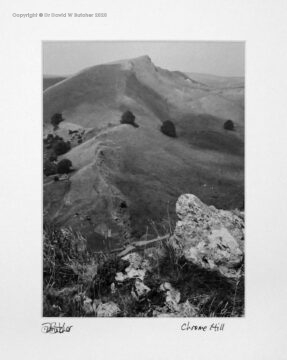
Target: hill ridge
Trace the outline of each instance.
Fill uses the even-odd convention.
[[[43,94],[44,134],[56,134],[63,137],[65,141],[71,141],[74,133],[80,134],[81,143],[72,142],[72,149],[57,160],[66,158],[71,160],[75,170],[68,177],[66,182],[52,182],[48,178],[44,193],[44,207],[47,218],[59,221],[60,225],[71,226],[87,235],[91,244],[98,246],[98,234],[104,237],[103,229],[110,229],[113,238],[120,238],[127,225],[132,237],[138,238],[151,226],[150,221],[162,221],[167,215],[167,207],[174,204],[177,197],[184,193],[193,193],[202,198],[204,202],[226,209],[243,206],[244,181],[244,93],[219,88],[212,89],[196,80],[189,81],[188,76],[179,71],[171,71],[155,66],[148,55],[143,56],[90,67],[46,89]],[[164,120],[171,120],[175,125],[178,138],[170,138],[162,133],[160,129]],[[134,114],[137,128],[121,123],[121,116],[128,109]],[[119,214],[121,201],[126,203],[125,223],[118,224],[112,214]],[[50,122],[51,116],[56,113],[62,113],[64,120],[55,131]],[[235,131],[231,132],[224,130],[223,125],[228,118],[235,122]],[[102,161],[106,175],[105,180],[101,175],[98,159]],[[171,218],[176,215],[171,213]]]

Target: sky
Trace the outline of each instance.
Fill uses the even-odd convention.
[[[44,75],[71,75],[87,67],[123,59],[127,59],[145,55],[149,55],[153,63],[157,66],[170,70],[211,74],[223,76],[244,76],[245,42],[229,42],[213,41],[209,42],[181,41],[106,41],[43,41],[43,71]]]

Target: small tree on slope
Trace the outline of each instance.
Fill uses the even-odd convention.
[[[177,137],[175,126],[172,121],[168,120],[166,121],[164,121],[161,127],[161,132],[166,135],[170,137]]]
[[[224,129],[227,130],[233,131],[234,129],[234,124],[232,120],[227,120],[224,124]]]
[[[60,161],[57,165],[57,173],[62,174],[66,174],[70,172],[71,171],[72,163],[69,159],[64,159]]]

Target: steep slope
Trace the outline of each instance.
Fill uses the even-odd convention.
[[[138,58],[92,67],[48,88],[44,93],[44,135],[51,131],[50,116],[60,111],[65,119],[56,132],[68,139],[70,129],[79,128],[86,132],[84,142],[76,146],[62,157],[71,159],[75,170],[66,182],[47,182],[44,188],[44,211],[47,219],[79,229],[87,236],[91,247],[98,248],[104,246],[106,234],[110,233],[113,247],[119,240],[137,238],[147,232],[154,232],[153,221],[159,222],[168,217],[174,218],[174,203],[181,193],[193,193],[209,204],[213,204],[220,208],[242,207],[244,195],[244,158],[243,129],[244,111],[237,104],[216,94],[206,85],[179,72],[171,72],[155,67],[148,56]],[[178,137],[174,139],[163,135],[160,130],[161,122],[171,118],[176,125]],[[119,123],[121,115],[127,109],[131,110],[136,117],[137,128]],[[232,118],[237,126],[237,132],[226,132],[223,128],[223,123],[228,118]]]

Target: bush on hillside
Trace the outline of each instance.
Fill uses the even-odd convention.
[[[43,166],[44,174],[47,176],[52,175],[57,173],[57,166],[53,163],[48,160],[46,160],[43,165],[45,166]]]
[[[63,140],[63,138],[58,136],[58,135],[48,134],[48,135],[43,141],[45,146],[48,148],[49,145],[50,147],[50,148],[57,142],[61,140]]]
[[[161,127],[161,132],[166,135],[170,137],[177,137],[176,132],[175,126],[172,121],[168,120],[166,121],[164,121]]]
[[[71,149],[71,145],[70,142],[66,142],[62,140],[60,140],[56,142],[55,143],[53,146],[53,150],[54,152],[57,156],[62,155],[66,153]]]
[[[66,174],[70,172],[71,171],[72,163],[69,159],[64,159],[60,161],[57,165],[57,173],[62,174]]]
[[[138,124],[135,123],[135,117],[133,113],[130,111],[128,110],[126,111],[122,114],[121,121],[122,124],[127,124],[131,125],[135,127],[138,127]]]
[[[51,118],[51,123],[53,126],[55,131],[57,129],[59,124],[63,121],[64,121],[64,120],[61,113],[55,113]]]
[[[232,131],[234,130],[234,124],[232,120],[227,120],[224,124],[224,129]]]

